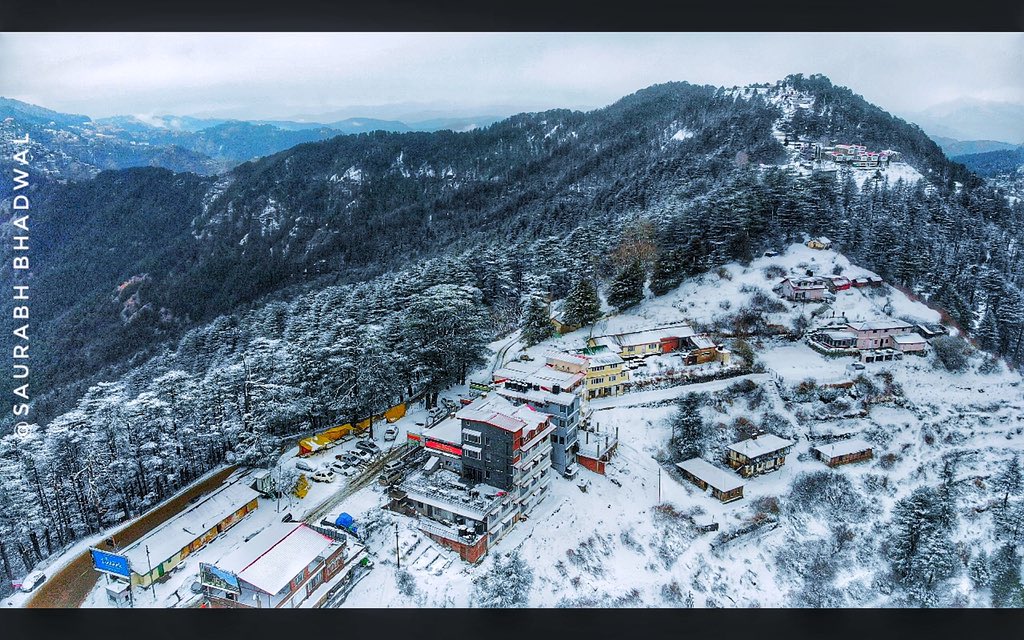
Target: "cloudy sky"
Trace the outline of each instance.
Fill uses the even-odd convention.
[[[961,99],[1024,103],[1024,34],[828,34],[822,33],[772,34],[494,34],[129,34],[0,34],[0,94],[57,110],[99,117],[122,114],[145,115],[167,114],[265,119],[324,115],[398,117],[435,108],[452,115],[495,114],[555,107],[586,108],[601,107],[630,92],[658,82],[681,80],[726,86],[777,80],[791,73],[823,73],[890,111],[902,114]],[[356,107],[378,106],[373,114]]]

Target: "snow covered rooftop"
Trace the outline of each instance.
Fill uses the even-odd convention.
[[[927,343],[926,339],[916,332],[912,333],[894,336],[892,338],[895,343],[904,345],[919,344]]]
[[[732,450],[748,458],[756,458],[760,456],[772,453],[793,445],[796,442],[779,437],[773,434],[765,434],[754,438],[746,439],[728,446],[728,449]]]
[[[871,444],[861,439],[848,439],[822,445],[818,445],[811,448],[829,459],[869,450],[873,448]]]
[[[857,335],[849,331],[833,330],[825,330],[820,332],[822,334],[827,336],[834,341],[847,340],[855,340]]]
[[[456,417],[449,417],[429,428],[425,428],[420,432],[422,436],[448,443],[457,444],[461,443],[461,421]]]
[[[612,352],[600,353],[588,356],[589,361],[591,366],[605,366],[609,365],[620,364],[624,362],[622,358],[617,354]]]
[[[911,329],[912,325],[902,321],[893,319],[881,319],[870,321],[852,322],[847,326],[856,331],[893,330],[900,329]]]
[[[165,522],[123,550],[122,554],[128,557],[132,570],[139,574],[147,574],[151,561],[153,568],[164,562],[246,504],[257,498],[261,494],[247,486],[247,482],[237,482],[219,489],[171,519]],[[147,546],[149,553],[147,559]]]
[[[235,574],[241,579],[270,594],[277,594],[293,579],[318,558],[328,554],[328,549],[339,544],[333,540],[301,523],[272,523],[253,538],[223,559],[217,566]]]
[[[539,404],[553,404],[561,406],[570,406],[575,401],[576,395],[572,393],[566,392],[554,393],[549,391],[532,389],[521,391],[504,387],[499,387],[495,392],[506,398],[512,398],[521,401]]]
[[[712,487],[723,492],[728,492],[743,487],[745,483],[736,475],[711,464],[701,458],[693,458],[675,465],[681,469],[702,480]]]
[[[481,520],[501,496],[505,495],[505,491],[486,484],[469,485],[463,482],[459,475],[447,469],[441,469],[429,475],[421,473],[412,474],[399,485],[400,489],[419,501],[433,506]]]
[[[556,385],[562,388],[571,388],[583,379],[583,375],[559,371],[547,365],[528,362],[521,362],[516,361],[508,364],[494,372],[493,376],[494,380],[505,380],[509,379],[541,387],[545,389],[551,389]]]
[[[462,420],[485,423],[512,432],[516,432],[525,428],[532,429],[548,420],[549,415],[532,409],[525,405],[516,406],[500,395],[496,395],[476,401],[457,413],[456,417]]]
[[[618,334],[602,336],[595,339],[595,343],[604,344],[610,347],[614,345],[618,347],[624,346],[656,343],[665,338],[677,338],[694,336],[696,332],[687,324],[678,324],[664,327]]]
[[[815,277],[787,278],[782,279],[782,283],[789,282],[794,289],[808,290],[815,289],[822,289],[826,286],[823,279]]]
[[[713,340],[709,337],[705,335],[691,336],[690,339],[691,343],[695,349],[704,349],[713,348],[716,346]]]

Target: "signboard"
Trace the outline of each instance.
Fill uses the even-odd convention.
[[[92,556],[94,567],[97,571],[125,578],[130,580],[131,575],[131,571],[128,558],[123,556],[99,550],[94,548],[90,548],[90,552]]]
[[[427,448],[436,450],[458,456],[462,456],[462,452],[461,448],[446,444],[433,440],[427,440],[426,445]]]
[[[241,595],[241,590],[238,578],[233,574],[206,563],[200,563],[199,570],[200,583],[205,586],[223,591]]]

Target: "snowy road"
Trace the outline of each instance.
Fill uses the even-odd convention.
[[[655,390],[629,393],[619,396],[590,400],[590,406],[593,410],[598,411],[646,404],[675,399],[688,393],[706,392],[722,390],[739,381],[747,379],[757,382],[770,381],[770,375],[763,373],[759,374],[749,374],[701,383],[682,385]]]

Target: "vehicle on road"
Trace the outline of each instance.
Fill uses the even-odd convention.
[[[329,470],[323,470],[315,472],[312,476],[312,480],[318,482],[322,482],[329,483],[335,481],[335,476],[333,472]]]
[[[383,452],[380,447],[374,443],[369,441],[358,442],[355,448],[365,451],[371,455],[378,455]]]
[[[393,441],[397,439],[398,432],[398,428],[392,425],[387,427],[384,432],[384,441]]]
[[[392,460],[387,463],[384,467],[383,471],[386,473],[397,471],[401,469],[406,465],[400,460]]]
[[[21,591],[27,593],[32,591],[35,589],[46,580],[46,575],[41,571],[33,571],[28,574],[23,581],[20,588]]]

